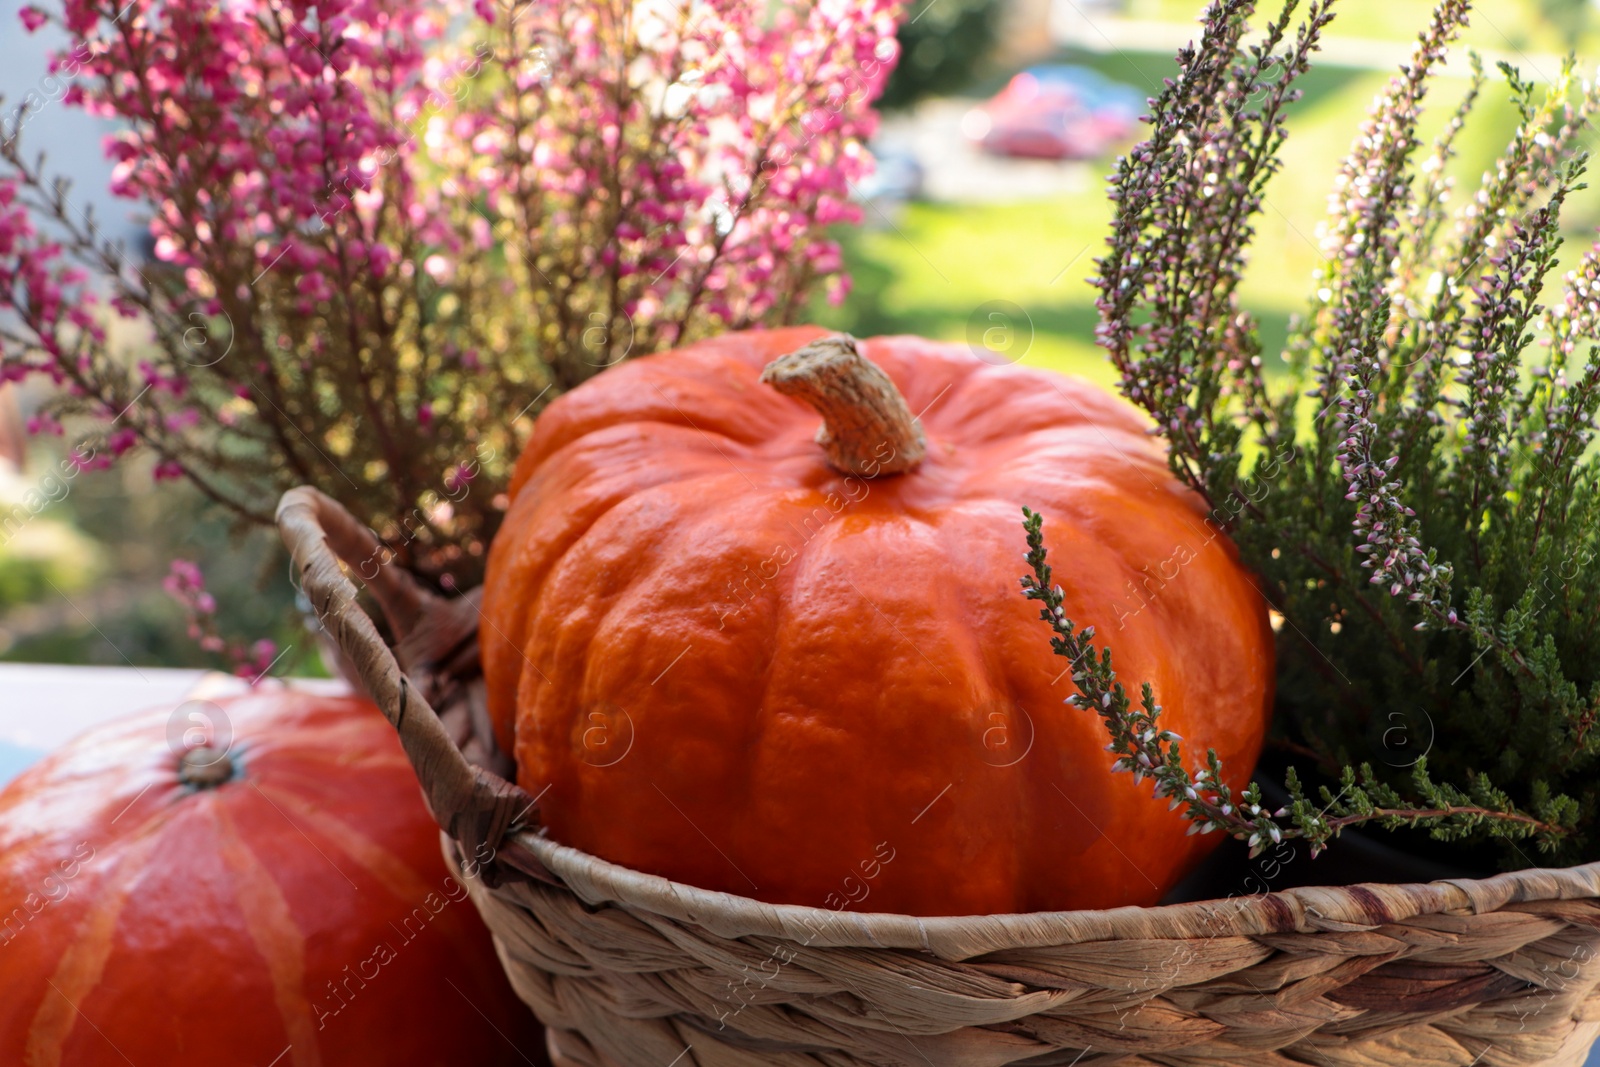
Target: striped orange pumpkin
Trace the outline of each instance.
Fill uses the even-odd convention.
[[[545,1063],[538,1024],[512,993],[473,905],[439,856],[438,834],[392,728],[368,701],[277,691],[145,712],[89,732],[20,776],[0,794],[0,1064],[30,1067],[160,1067],[179,1064],[269,1067],[453,1067]]]

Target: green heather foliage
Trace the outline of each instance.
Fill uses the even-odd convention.
[[[1317,852],[1346,825],[1419,826],[1514,867],[1600,858],[1600,629],[1600,495],[1592,441],[1600,398],[1600,250],[1590,248],[1564,280],[1555,276],[1561,207],[1583,188],[1580,142],[1600,95],[1573,82],[1570,63],[1555,85],[1538,89],[1510,67],[1500,67],[1521,121],[1498,164],[1469,195],[1452,198],[1446,166],[1487,80],[1474,56],[1472,88],[1431,144],[1417,134],[1425,93],[1470,10],[1465,0],[1442,0],[1409,62],[1378,97],[1336,179],[1309,309],[1290,326],[1286,377],[1267,379],[1254,321],[1235,296],[1267,185],[1285,138],[1283,112],[1330,16],[1331,0],[1315,0],[1296,29],[1292,0],[1259,43],[1245,45],[1248,0],[1221,0],[1206,11],[1203,41],[1180,55],[1181,72],[1153,104],[1148,138],[1119,163],[1110,192],[1117,206],[1108,254],[1099,262],[1100,339],[1118,369],[1123,393],[1153,417],[1176,475],[1205,499],[1278,614],[1278,746],[1296,754],[1288,807],[1268,813],[1254,789],[1236,798],[1220,785],[1214,757],[1186,768],[1178,739],[1162,730],[1149,688],[1137,710],[1115,679],[1108,650],[1060,616],[1036,514],[1026,516],[1033,572],[1022,584],[1053,628],[1055,649],[1078,664],[1076,703],[1105,717],[1118,768],[1148,778],[1203,831],[1221,829],[1256,845],[1303,835]],[[1299,777],[1329,783],[1308,796]]]

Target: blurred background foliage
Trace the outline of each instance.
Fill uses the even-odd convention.
[[[1043,63],[1073,63],[1150,96],[1176,68],[1171,54],[1195,25],[1195,0],[1131,0],[1125,5],[1074,0],[917,0],[900,32],[905,59],[888,86],[880,145],[886,173],[914,175],[894,188],[859,191],[868,202],[865,225],[841,234],[854,287],[842,306],[816,301],[811,320],[860,335],[909,332],[957,341],[969,339],[979,307],[996,299],[1016,306],[1020,360],[1109,383],[1113,377],[1092,337],[1097,314],[1087,285],[1110,218],[1103,182],[1125,141],[1091,159],[1009,159],[987,156],[962,136],[957,120],[1002,90],[1018,71]],[[160,590],[171,558],[200,561],[219,606],[219,626],[228,638],[272,637],[289,650],[273,673],[323,673],[312,644],[296,620],[286,557],[263,531],[243,531],[184,486],[153,485],[148,471],[130,462],[76,478],[65,498],[0,535],[0,660],[221,666],[188,638],[183,610]],[[1326,59],[1301,81],[1305,94],[1292,111],[1285,169],[1274,179],[1242,295],[1261,319],[1265,351],[1278,351],[1290,316],[1304,307],[1318,254],[1317,230],[1336,169],[1373,98],[1427,19],[1432,0],[1341,0]],[[1600,23],[1592,0],[1489,0],[1476,9],[1465,44],[1514,63],[1538,84],[1554,79],[1561,55],[1574,51],[1587,78],[1600,58]],[[1503,81],[1494,75],[1475,117],[1459,139],[1458,189],[1472,190],[1515,128]],[[71,427],[65,438],[33,438],[24,470],[0,475],[0,521],[73,444]],[[1574,261],[1600,223],[1600,194],[1588,189],[1568,204],[1564,261]],[[1465,77],[1446,77],[1436,85],[1424,131],[1431,137],[1467,85]],[[38,45],[13,39],[16,0],[0,0],[0,60]]]
[[[200,561],[219,606],[219,625],[230,638],[271,638],[286,651],[273,674],[326,674],[306,630],[299,625],[286,554],[263,530],[244,528],[186,484],[154,486],[147,465],[134,462],[105,471],[78,475],[65,498],[33,518],[0,544],[0,660],[89,664],[230,667],[223,658],[203,652],[189,635],[185,612],[161,588],[172,558]],[[29,465],[43,467],[49,444],[35,448]],[[0,480],[0,503],[16,496],[9,481]]]
[[[913,6],[897,33],[902,55],[878,103],[883,111],[902,110],[930,96],[967,91],[984,71],[998,38],[1002,5],[994,0],[943,0]]]

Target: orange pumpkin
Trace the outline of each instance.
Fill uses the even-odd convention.
[[[392,727],[367,700],[264,692],[226,700],[147,712],[92,730],[23,774],[0,793],[0,1063],[24,1067],[168,1067],[182,1063],[215,1067],[344,1067],[354,1064],[430,1067],[546,1063],[540,1029],[510,988],[474,905],[443,864],[438,833]]]
[[[480,639],[492,718],[553,838],[631,868],[769,901],[930,916],[1154,904],[1213,844],[1126,775],[1113,775],[1098,717],[1062,705],[1073,684],[1018,580],[1025,569],[1021,506],[1039,509],[1070,618],[1097,627],[1125,681],[1152,681],[1168,722],[1192,754],[1213,746],[1241,783],[1260,751],[1272,697],[1272,639],[1265,603],[1194,495],[1175,482],[1134,409],[1092,385],[1036,369],[988,365],[963,347],[908,337],[825,341],[815,328],[737,333],[612,369],[550,405],[514,472],[511,508],[489,556]]]

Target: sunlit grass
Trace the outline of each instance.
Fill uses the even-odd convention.
[[[998,204],[911,203],[888,226],[869,211],[869,228],[842,235],[856,288],[841,308],[818,304],[812,314],[819,323],[863,335],[906,332],[959,342],[984,328],[990,302],[1007,301],[1023,311],[1015,326],[1034,335],[1022,361],[1074,373],[1109,384],[1113,374],[1092,339],[1096,316],[1088,280],[1103,246],[1111,211],[1103,186],[1112,164],[1104,160],[1086,177],[1063,170],[1063,193],[1045,200]],[[1323,67],[1304,78],[1305,97],[1292,112],[1283,170],[1270,184],[1241,298],[1258,319],[1270,368],[1281,349],[1291,315],[1304,309],[1318,262],[1317,233],[1338,166],[1387,76],[1383,73]],[[1458,140],[1457,201],[1468,197],[1516,127],[1499,73],[1492,73],[1474,116]],[[1129,82],[1155,84],[1173,69],[1171,58],[1156,54],[1096,58],[1094,65]],[[1569,204],[1566,261],[1571,262],[1589,242],[1584,232],[1600,215],[1600,198],[1584,191]],[[1429,141],[1467,90],[1464,79],[1441,79],[1434,84],[1423,132]]]
[[[1558,0],[1478,0],[1462,40],[1468,46],[1505,53],[1528,53],[1563,54],[1575,47],[1592,52],[1597,42],[1593,15],[1583,16],[1583,4]],[[1338,0],[1329,34],[1374,41],[1409,42],[1428,20],[1436,0]],[[1203,6],[1193,0],[1130,0],[1125,13],[1131,18],[1175,22],[1194,22]],[[1258,6],[1263,15],[1275,15],[1279,6],[1269,2]]]

